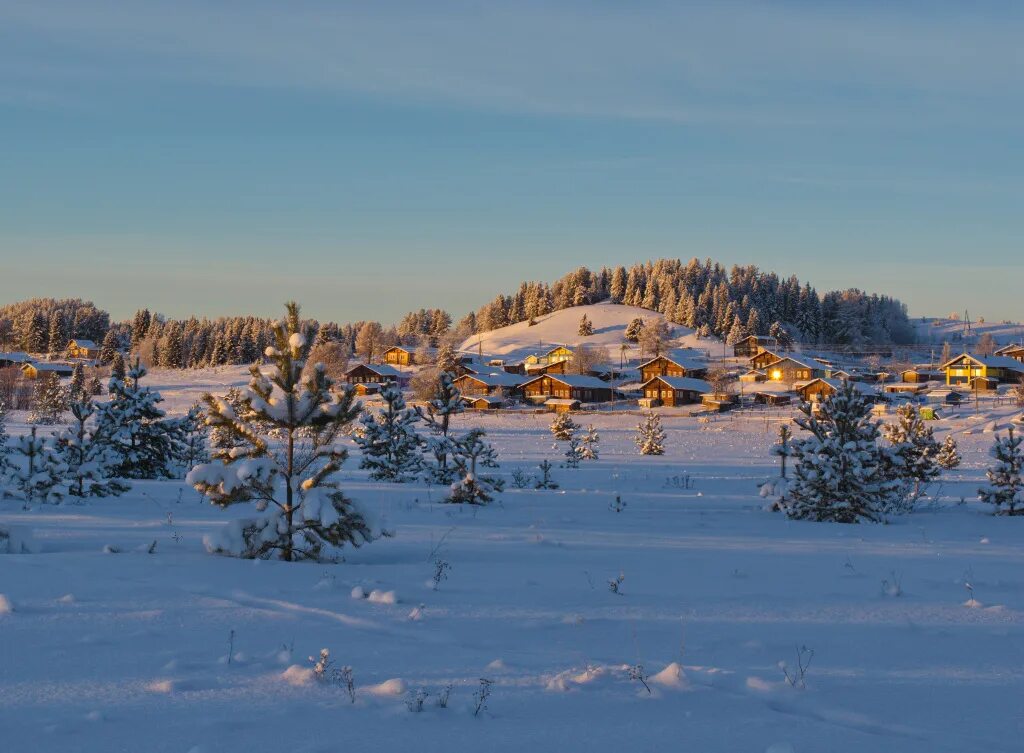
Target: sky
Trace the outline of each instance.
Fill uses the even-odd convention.
[[[143,306],[170,315],[278,314],[285,299],[299,299],[308,315],[323,319],[393,321],[411,309],[442,306],[458,316],[527,279],[552,280],[580,265],[596,268],[665,257],[749,264],[808,280],[821,291],[854,286],[899,297],[914,315],[943,315],[958,309],[992,320],[1024,319],[1024,4],[1000,2],[652,2],[632,1],[403,2],[166,0],[0,0],[0,302],[42,296],[89,298],[121,319]]]

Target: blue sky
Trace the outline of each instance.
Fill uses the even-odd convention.
[[[527,279],[552,279],[578,265],[625,264],[663,256],[713,258],[796,274],[822,289],[855,286],[897,295],[918,315],[966,308],[989,319],[1022,318],[1024,214],[1024,9],[1008,3],[858,3],[388,2],[0,0],[0,301],[45,294],[89,297],[120,318],[143,306],[171,314],[279,313],[281,301],[296,297],[310,315],[342,321],[371,317],[392,320],[414,307],[443,306],[458,315]]]

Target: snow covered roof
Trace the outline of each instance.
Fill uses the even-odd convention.
[[[464,375],[458,379],[469,379],[477,381],[491,387],[516,387],[523,383],[526,379],[522,376],[505,372],[496,372],[496,373]]]
[[[575,375],[553,374],[549,373],[538,376],[528,380],[522,384],[527,384],[546,377],[574,388],[593,389],[610,389],[609,384],[596,377],[581,375]]]
[[[97,349],[98,345],[94,341],[85,339],[72,339],[70,342],[74,344],[78,347],[88,349]]]
[[[801,384],[798,388],[795,384],[794,389],[804,389],[816,382],[821,382],[826,384],[838,391],[842,389],[844,385],[849,385],[853,387],[854,391],[865,395],[876,396],[878,395],[877,391],[870,385],[860,382],[827,378],[816,378]]]
[[[73,366],[69,364],[59,363],[39,363],[32,362],[23,364],[22,368],[32,367],[33,368],[40,372],[50,372],[70,374],[73,370]]]
[[[562,398],[550,398],[544,401],[544,405],[565,405],[570,406],[575,405],[579,405],[580,401],[576,399]]]
[[[704,380],[688,377],[660,376],[656,376],[644,383],[644,388],[648,384],[654,381],[660,381],[668,385],[675,390],[681,390],[694,391],[702,393],[711,392],[713,388],[710,384]]]
[[[499,405],[504,402],[503,398],[499,396],[489,395],[467,395],[462,397],[467,403],[484,402],[490,405]]]
[[[350,374],[360,367],[364,367],[377,374],[383,376],[392,376],[396,378],[403,377],[404,373],[388,365],[382,364],[368,364],[360,362],[351,366],[345,373]]]
[[[3,361],[11,363],[29,363],[33,362],[33,358],[28,354],[24,352],[0,352],[0,361]]]
[[[707,368],[707,364],[696,351],[689,349],[670,349],[663,352],[659,355],[640,364],[639,369],[661,358],[665,358],[676,365],[689,370],[700,369]]]

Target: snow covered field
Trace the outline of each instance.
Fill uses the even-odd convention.
[[[801,523],[762,510],[757,486],[777,471],[767,449],[785,413],[704,423],[666,410],[667,455],[641,458],[631,442],[638,414],[594,415],[601,438],[601,459],[554,472],[560,490],[515,489],[511,472],[535,473],[541,459],[560,460],[565,444],[553,451],[547,415],[460,415],[457,426],[482,425],[499,451],[508,487],[496,504],[478,510],[442,505],[437,487],[371,483],[352,458],[343,473],[345,492],[381,513],[396,536],[347,552],[345,563],[316,565],[232,560],[205,553],[202,536],[252,509],[217,510],[182,482],[140,482],[123,498],[22,511],[16,501],[0,502],[0,523],[32,528],[39,553],[0,556],[0,746],[3,751],[283,751],[392,750],[739,751],[1018,751],[1024,726],[1024,519],[991,517],[974,499],[993,436],[980,428],[990,419],[1001,416],[937,422],[936,437],[955,432],[965,464],[945,477],[941,503],[883,526]],[[208,385],[241,384],[242,369],[154,374],[146,382],[163,390],[172,411],[185,410]],[[312,683],[308,669],[322,647],[354,673],[356,701],[343,688]],[[803,689],[787,685],[779,661],[793,674],[800,645],[814,651]],[[493,681],[486,711],[472,714],[480,677]],[[429,691],[421,714],[407,709],[409,693]],[[451,567],[435,591],[432,580],[439,559]],[[649,692],[627,670],[641,664]],[[451,684],[447,709],[435,702]],[[617,494],[626,508],[611,509]]]

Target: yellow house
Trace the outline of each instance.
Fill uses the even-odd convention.
[[[60,377],[68,377],[72,375],[73,367],[67,364],[51,363],[33,363],[24,363],[21,368],[23,375],[28,379],[36,379],[43,374],[53,373]]]
[[[574,354],[572,350],[563,345],[562,345],[550,350],[546,355],[548,365],[549,364],[557,363],[572,360]]]
[[[1009,383],[1019,381],[1024,374],[1024,364],[1005,356],[975,356],[967,353],[963,353],[939,367],[945,372],[947,385],[965,385],[969,386],[977,379],[985,381],[993,380],[999,383]]]
[[[71,358],[90,359],[98,358],[100,354],[100,348],[94,341],[81,339],[72,339],[69,343],[66,350],[67,356]]]

